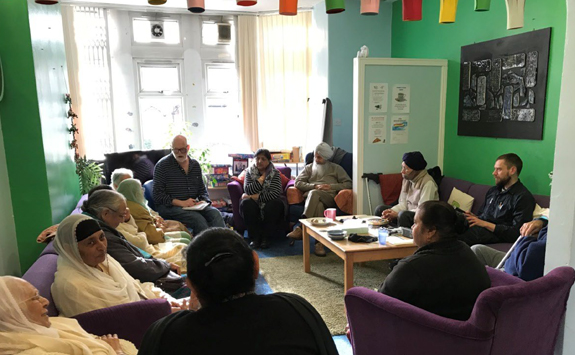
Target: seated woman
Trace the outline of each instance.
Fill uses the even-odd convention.
[[[164,298],[172,303],[172,307],[178,310],[183,303],[178,302],[151,283],[142,283],[130,276],[116,260],[107,254],[108,241],[97,221],[85,215],[72,215],[65,218],[59,225],[54,242],[54,248],[58,254],[57,270],[51,290],[56,306],[62,316],[68,317],[98,309],[147,299]]]
[[[437,201],[428,201],[418,206],[412,228],[413,241],[419,248],[413,255],[399,261],[380,288],[380,292],[441,316],[459,320],[467,320],[471,314],[475,302],[479,294],[491,285],[490,279],[485,268],[478,260],[467,244],[458,240],[457,235],[465,228],[462,220],[458,219],[454,208],[445,202]]]
[[[249,236],[252,241],[250,245],[254,248],[268,248],[268,238],[284,217],[287,206],[287,202],[282,197],[282,188],[280,174],[271,161],[271,153],[266,149],[259,149],[254,156],[255,164],[248,168],[244,185],[244,192],[240,206],[240,212],[247,227]]]
[[[107,335],[98,337],[85,332],[76,320],[62,317],[49,318],[47,314],[48,300],[40,295],[35,287],[23,279],[9,276],[0,276],[0,354],[14,354],[18,353],[35,354],[105,354],[113,355],[128,354],[136,354],[137,350],[134,345],[126,341],[118,339],[117,335]]]
[[[147,204],[140,181],[135,179],[130,178],[122,181],[116,190],[125,197],[131,214],[135,221],[139,232],[145,232],[149,244],[155,244],[162,243],[167,241],[183,243],[189,244],[191,238],[189,234],[185,232],[165,232],[162,228],[163,224],[153,216]]]
[[[212,228],[202,232],[193,239],[187,251],[188,273],[187,281],[193,291],[190,303],[191,310],[175,313],[156,322],[148,329],[140,349],[139,355],[161,354],[248,354],[338,354],[330,333],[320,315],[306,300],[294,294],[280,293],[264,295],[254,294],[255,280],[259,273],[259,263],[257,255],[236,232],[223,228]]]

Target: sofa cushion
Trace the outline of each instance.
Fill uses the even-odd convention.
[[[38,289],[40,295],[47,299],[50,303],[47,308],[49,316],[57,316],[58,312],[54,304],[51,292],[51,286],[55,279],[54,275],[57,269],[57,263],[58,255],[49,253],[51,254],[43,254],[27,271],[22,277],[25,280]]]
[[[473,205],[474,201],[474,197],[462,192],[458,189],[454,187],[450,196],[447,202],[454,207],[459,208],[464,211],[470,211]]]
[[[449,177],[444,177],[441,182],[439,189],[439,197],[441,201],[447,202],[454,187],[463,192],[467,194],[469,189],[473,184],[467,181]]]

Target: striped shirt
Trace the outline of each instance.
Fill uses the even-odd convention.
[[[190,198],[206,201],[211,203],[207,190],[204,184],[200,165],[197,160],[188,157],[189,161],[188,173],[187,175],[171,153],[158,161],[154,170],[154,176],[153,197],[156,205],[172,206],[172,200],[176,199],[184,201]]]
[[[280,174],[280,172],[276,170],[276,174],[274,176],[269,186],[270,187],[263,191],[263,186],[257,179],[262,175],[258,173],[258,177],[253,177],[248,171],[252,169],[248,169],[248,170],[244,184],[244,189],[246,194],[250,195],[259,194],[258,200],[264,203],[276,199],[281,195],[282,189]],[[266,175],[266,179],[268,178]]]

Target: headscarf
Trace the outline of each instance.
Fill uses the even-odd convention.
[[[427,165],[427,163],[424,158],[422,154],[418,151],[413,151],[415,152],[408,152],[403,155],[403,162],[410,168],[417,171],[424,170]]]
[[[57,270],[51,290],[57,307],[62,315],[70,317],[88,311],[141,300],[140,294],[144,292],[137,281],[132,278],[122,267],[118,262],[108,255],[104,263],[108,269],[110,275],[85,264],[80,255],[76,238],[76,228],[80,222],[91,217],[79,214],[67,216],[60,224],[54,240],[54,249],[58,253]]]
[[[0,332],[27,333],[33,333],[58,338],[58,332],[54,330],[41,325],[30,322],[27,315],[28,311],[25,303],[29,297],[25,291],[25,283],[21,280],[15,277],[9,276],[0,276]]]
[[[326,160],[328,160],[332,157],[334,153],[332,149],[328,143],[322,142],[315,148],[315,152],[319,154],[320,156]]]
[[[146,199],[145,200],[144,194],[142,190],[142,186],[139,180],[134,179],[130,178],[125,180],[120,183],[117,189],[117,192],[121,193],[126,199],[128,201],[134,202],[139,204],[147,210],[149,210]]]

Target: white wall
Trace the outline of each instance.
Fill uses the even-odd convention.
[[[555,153],[553,182],[551,192],[550,220],[546,256],[545,274],[555,267],[569,265],[575,268],[575,189],[573,189],[573,177],[575,173],[575,162],[573,158],[573,151],[575,151],[575,141],[572,137],[575,133],[575,102],[573,98],[575,94],[575,0],[566,0],[567,4],[566,38],[561,91]],[[572,288],[568,304],[564,330],[560,335],[555,354],[575,354],[575,290]]]
[[[21,271],[18,251],[17,246],[15,226],[7,168],[2,129],[0,124],[0,214],[0,275],[7,275],[20,276]]]

